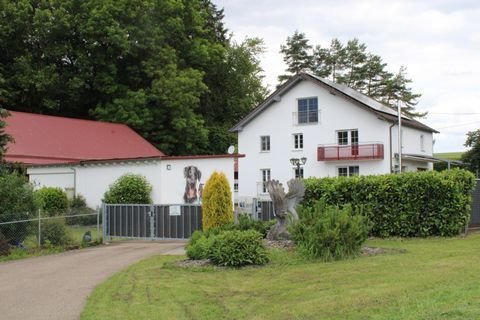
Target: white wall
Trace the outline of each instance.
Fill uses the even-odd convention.
[[[73,168],[67,167],[60,168],[46,167],[41,168],[28,169],[29,179],[34,184],[36,188],[40,188],[46,186],[53,187],[57,187],[67,191],[75,188],[75,173]]]
[[[278,179],[285,185],[288,180],[294,177],[294,169],[288,161],[293,157],[297,158],[306,157],[308,161],[304,167],[304,177],[311,177],[337,176],[337,166],[348,165],[359,165],[361,175],[390,173],[389,144],[389,132],[390,123],[380,120],[372,113],[364,110],[341,97],[331,94],[325,89],[309,81],[303,81],[283,95],[280,102],[275,102],[249,123],[245,127],[239,134],[239,153],[246,154],[245,158],[239,159],[239,196],[257,197],[257,186],[261,181],[261,169],[270,167],[272,179]],[[343,129],[358,129],[360,143],[377,142],[384,144],[384,160],[378,160],[338,162],[328,161],[317,162],[317,147],[321,144],[337,144],[336,131]],[[312,124],[294,125],[294,118],[293,113],[297,112],[297,98],[318,97],[319,117],[319,124]],[[292,134],[303,133],[304,139],[304,147],[302,151],[293,150]],[[260,138],[264,135],[270,135],[271,152],[260,152]]]
[[[233,200],[234,174],[234,158],[206,158],[204,159],[185,159],[165,160],[161,162],[162,173],[161,186],[160,203],[165,204],[180,204],[185,202],[183,198],[186,187],[186,179],[184,175],[184,169],[188,166],[196,166],[201,173],[201,177],[200,181],[197,181],[197,190],[200,184],[204,185],[214,171],[222,172],[226,175],[229,182]]]
[[[433,154],[433,133],[420,130],[413,128],[402,126],[402,154],[422,155],[431,157]],[[429,170],[433,170],[433,163],[427,162],[404,160],[402,162],[402,167],[404,167],[404,171],[410,172],[417,171],[418,168],[423,168]],[[392,129],[392,142],[393,154],[398,153],[398,127],[396,124]],[[421,136],[423,136],[423,149],[421,145]]]
[[[87,205],[94,208],[100,205],[104,194],[110,184],[114,183],[119,177],[127,173],[141,174],[146,177],[152,186],[152,198],[154,203],[163,204],[180,204],[184,203],[183,197],[185,190],[186,181],[184,175],[184,167],[189,166],[195,166],[203,173],[199,183],[204,183],[214,171],[224,172],[228,178],[233,195],[234,157],[222,158],[210,158],[200,159],[182,159],[138,161],[106,163],[93,163],[82,165],[68,166],[32,167],[27,170],[30,177],[30,181],[35,183],[37,188],[45,186],[59,187],[63,189],[68,188],[74,188],[76,193],[86,197]]]

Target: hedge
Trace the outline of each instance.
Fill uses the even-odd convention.
[[[383,237],[397,236],[406,237],[423,236],[450,236],[458,234],[469,221],[470,214],[471,194],[475,184],[475,177],[469,172],[464,170],[456,169],[451,171],[407,173],[396,175],[390,175],[326,178],[313,178],[305,179],[306,191],[303,206],[313,206],[316,201],[322,198],[330,205],[341,205],[350,204],[354,206],[360,205],[364,207],[372,224],[371,235]]]

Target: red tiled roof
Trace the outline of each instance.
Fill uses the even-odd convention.
[[[16,161],[28,164],[48,164],[76,162],[88,160],[129,159],[135,158],[160,157],[165,155],[126,125],[43,115],[11,111],[10,116],[5,119],[7,126],[5,131],[13,137],[16,142],[8,144],[5,160],[12,162]]]

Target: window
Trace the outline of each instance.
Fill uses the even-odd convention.
[[[426,151],[425,150],[424,141],[424,135],[420,135],[420,147],[422,152]]]
[[[299,134],[293,134],[293,146],[294,150],[299,150],[303,149],[303,134],[301,133],[297,133]]]
[[[264,152],[270,151],[270,136],[261,136],[261,151]]]
[[[318,123],[318,101],[317,97],[313,97],[315,98],[306,98],[298,99],[298,124]]]
[[[359,141],[359,134],[357,129],[352,129],[354,130],[347,130],[337,131],[337,139],[338,145],[351,145],[351,153],[354,157],[359,155],[359,149],[358,145]]]
[[[304,178],[304,168],[302,167],[298,168],[295,168],[294,170],[295,174],[295,178]]]
[[[359,166],[350,166],[346,167],[338,167],[338,176],[358,176],[359,174]]]
[[[337,134],[338,141],[338,145],[348,145],[348,131],[338,131]]]
[[[347,145],[351,144],[354,145],[358,145],[359,141],[359,134],[357,129],[353,129],[355,130],[345,130],[337,131],[337,139],[338,145]]]
[[[266,183],[271,180],[270,179],[271,175],[270,174],[270,169],[261,169],[262,181],[262,192],[265,193],[267,192]]]

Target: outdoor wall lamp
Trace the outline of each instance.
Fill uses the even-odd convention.
[[[306,164],[307,158],[305,157],[301,157],[303,158],[292,158],[291,157],[290,162],[292,165],[297,167],[296,174],[296,178],[299,178],[300,176],[300,167]]]

